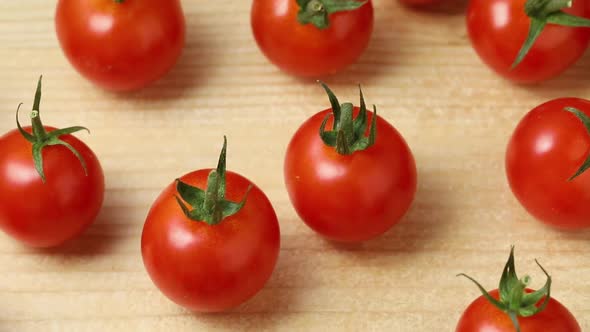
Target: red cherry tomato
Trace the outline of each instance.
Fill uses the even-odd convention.
[[[590,227],[590,172],[585,172],[573,180],[568,181],[584,163],[590,152],[590,137],[583,123],[571,113],[563,109],[573,107],[590,116],[590,101],[574,98],[554,99],[531,110],[518,124],[509,142],[506,155],[506,172],[511,189],[525,209],[539,220],[550,225],[564,228],[577,229]]]
[[[327,115],[333,112],[332,108],[318,113],[303,123],[291,139],[287,149],[284,167],[284,175],[287,189],[292,203],[299,216],[311,228],[328,239],[345,242],[356,242],[371,239],[383,233],[399,222],[410,206],[416,190],[416,168],[413,156],[407,144],[397,130],[381,117],[377,116],[376,123],[377,136],[374,144],[366,149],[347,155],[339,154],[334,147],[326,145],[317,132]],[[368,111],[367,122],[371,122],[374,115]],[[329,117],[327,127],[332,127],[334,119]],[[360,108],[354,107],[354,117],[358,116]]]
[[[251,24],[254,36],[261,50],[268,59],[281,69],[293,75],[311,77],[320,77],[336,73],[355,62],[367,47],[373,30],[373,6],[370,0],[359,8],[354,10],[337,12],[329,15],[328,19],[329,24],[327,28],[321,29],[311,24],[302,25],[298,20],[299,5],[293,0],[254,0],[251,11]]]
[[[276,215],[270,202],[263,192],[244,177],[228,171],[226,175],[226,190],[225,197],[230,201],[239,202],[247,195],[245,205],[236,213],[223,219],[216,224],[210,224],[189,218],[178,203],[179,193],[174,183],[168,186],[152,205],[143,228],[141,247],[144,264],[151,278],[158,288],[170,299],[180,305],[195,311],[212,312],[227,310],[244,302],[256,294],[264,285],[271,275],[276,263],[279,251],[280,237],[279,227]],[[206,188],[211,170],[205,169],[192,172],[181,177],[180,182],[199,188]]]
[[[514,256],[514,248],[512,248],[509,258],[503,270],[498,289],[488,292],[474,279],[464,274],[460,274],[476,284],[482,295],[470,304],[461,317],[456,328],[456,332],[516,332],[535,332],[540,331],[563,332],[581,332],[581,328],[573,315],[559,302],[550,296],[552,283],[551,277],[541,265],[537,263],[547,278],[544,286],[535,291],[526,287],[532,279],[527,276],[519,278],[516,272]]]
[[[516,332],[515,328],[509,316],[504,312],[498,309],[485,298],[482,295],[472,302],[462,315],[455,332],[495,331],[493,332]],[[539,313],[531,317],[518,317],[521,332],[536,332],[540,331],[563,332],[581,332],[581,328],[575,318],[568,309],[555,299],[551,298],[545,309]],[[499,300],[499,293],[497,289],[490,292],[491,297]],[[529,288],[528,292],[532,292]]]
[[[467,12],[467,29],[473,47],[482,60],[496,72],[509,80],[522,83],[532,83],[542,81],[558,75],[567,69],[581,57],[587,48],[590,41],[590,28],[575,28],[548,24],[543,31],[526,57],[515,69],[511,69],[512,65],[528,34],[531,20],[525,13],[524,8],[526,0],[470,0]],[[573,6],[563,11],[577,16],[590,17],[590,3],[586,1],[573,1]]]
[[[41,150],[45,183],[38,171],[33,156],[33,144],[29,141],[17,130],[13,130],[0,137],[0,228],[9,235],[28,245],[36,247],[50,247],[59,245],[77,236],[89,226],[96,218],[102,205],[104,192],[104,178],[102,169],[96,156],[88,146],[74,136],[68,134],[55,137],[68,144],[80,154],[80,159],[65,145],[47,145]],[[42,126],[40,120],[38,124],[43,127],[49,137],[56,129],[52,127]],[[24,131],[29,134],[33,133],[32,127],[24,127]],[[81,161],[85,164],[86,171]]]
[[[183,12],[179,0],[58,0],[55,19],[57,36],[63,51],[70,62],[82,75],[95,84],[109,90],[122,91],[139,89],[158,79],[171,69],[181,54],[184,45],[185,27]]]

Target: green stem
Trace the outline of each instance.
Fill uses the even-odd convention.
[[[39,115],[39,111],[35,110],[34,109],[31,113],[31,118],[33,134],[37,139],[39,141],[43,141],[47,138],[47,134],[43,125],[41,119]]]
[[[306,11],[311,13],[318,14],[324,11],[324,6],[322,2],[318,0],[312,0],[307,4],[306,9]]]
[[[350,146],[350,145],[347,140],[346,135],[343,130],[339,130],[337,133],[336,146],[336,151],[341,155],[350,155],[352,152]]]
[[[548,15],[555,12],[560,11],[565,8],[571,8],[573,1],[571,0],[551,0],[545,7],[545,11]]]

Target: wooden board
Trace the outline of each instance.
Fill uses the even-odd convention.
[[[503,169],[505,146],[518,120],[531,108],[556,96],[590,97],[590,57],[586,57],[560,78],[535,86],[516,86],[498,77],[480,62],[467,41],[462,5],[431,12],[410,11],[391,0],[376,0],[376,26],[371,44],[358,63],[345,72],[326,80],[342,100],[357,100],[356,83],[362,83],[368,103],[377,105],[382,115],[405,135],[418,164],[419,186],[413,207],[402,223],[378,239],[356,246],[337,246],[319,238],[300,221],[291,207],[283,183],[282,158],[290,136],[304,119],[329,105],[325,94],[316,83],[287,76],[268,63],[255,44],[249,28],[249,0],[183,1],[188,31],[186,50],[175,69],[158,83],[137,93],[117,95],[95,88],[72,69],[58,47],[53,26],[54,2],[36,0],[0,1],[0,133],[13,129],[15,108],[21,100],[30,109],[37,77],[44,73],[44,123],[60,127],[81,123],[92,130],[91,135],[79,134],[98,154],[105,171],[107,189],[104,207],[96,223],[79,239],[58,250],[42,251],[27,248],[0,234],[0,331],[403,331],[452,331],[463,309],[480,293],[466,280],[454,276],[463,271],[479,279],[488,288],[495,288],[511,244],[516,244],[519,272],[530,272],[537,288],[545,282],[533,260],[538,257],[554,278],[552,294],[575,314],[584,330],[590,329],[590,232],[563,233],[540,225],[525,213],[509,190]],[[281,221],[282,245],[278,265],[269,283],[256,297],[232,312],[214,315],[193,314],[171,303],[153,286],[141,262],[140,235],[147,210],[162,188],[178,176],[192,170],[215,165],[223,134],[229,136],[229,168],[248,176],[268,194]]]

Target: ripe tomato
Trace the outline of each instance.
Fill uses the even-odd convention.
[[[141,247],[144,264],[153,282],[170,299],[180,305],[195,311],[210,312],[221,311],[237,306],[255,295],[264,285],[271,275],[278,257],[280,238],[278,221],[272,206],[265,194],[248,180],[240,175],[225,170],[225,144],[217,170],[203,169],[186,174],[166,188],[152,205],[144,225],[141,243]],[[197,188],[207,188],[207,194],[202,190]],[[189,210],[187,203],[194,209]]]
[[[543,104],[530,111],[518,124],[509,142],[506,155],[506,172],[511,189],[526,210],[539,220],[550,225],[562,228],[575,229],[590,227],[590,172],[585,172],[572,180],[568,181],[585,162],[590,153],[590,137],[583,123],[571,113],[564,109],[571,106],[590,116],[590,101],[574,98],[560,98]]]
[[[513,323],[508,315],[489,302],[484,296],[480,296],[475,301],[470,304],[461,317],[455,332],[473,332],[477,331],[512,332],[516,331]],[[581,332],[581,328],[574,317],[568,309],[555,299],[551,298],[543,311],[531,317],[518,317],[521,332],[536,332],[540,331],[563,332]],[[490,295],[495,299],[499,299],[499,292],[497,289],[490,292]],[[528,288],[527,292],[532,292]]]
[[[513,81],[523,83],[530,83],[542,81],[556,76],[566,70],[581,57],[587,48],[590,41],[590,29],[568,27],[551,24],[546,26],[533,46],[524,59],[516,68],[512,69],[512,65],[528,34],[531,20],[525,13],[525,6],[526,0],[470,0],[467,12],[467,29],[472,45],[482,60],[495,71],[502,76]],[[578,16],[590,17],[590,3],[586,1],[573,1],[572,7],[562,11]]]
[[[102,205],[104,192],[104,178],[102,169],[96,156],[88,146],[72,135],[59,133],[71,133],[83,128],[75,127],[60,130],[42,125],[38,114],[40,97],[41,81],[39,82],[33,115],[33,127],[22,128],[29,135],[34,132],[34,137],[28,136],[32,141],[27,138],[18,130],[13,130],[0,137],[0,229],[25,244],[36,247],[50,247],[59,245],[66,241],[75,237],[88,227],[95,219]],[[35,157],[34,150],[39,152]]]
[[[348,9],[337,8],[332,10],[331,6],[338,6],[338,2],[321,0],[254,0],[251,11],[251,24],[254,36],[261,50],[268,59],[281,69],[293,75],[311,77],[318,77],[333,74],[343,69],[356,61],[367,47],[373,28],[373,6],[371,0],[364,4],[357,0],[339,2]],[[319,8],[318,16],[311,21],[314,23],[302,24],[298,19],[305,13],[314,13],[314,8]],[[301,6],[308,10],[300,10]]]
[[[291,201],[301,219],[311,228],[326,238],[337,241],[354,242],[371,239],[383,233],[399,222],[410,206],[416,190],[416,167],[411,151],[401,135],[384,119],[371,112],[366,112],[366,122],[361,123],[364,105],[361,93],[361,109],[350,104],[339,105],[337,99],[325,85],[331,99],[333,108],[318,113],[303,123],[291,139],[287,149],[284,167],[284,178]],[[351,146],[359,145],[358,149],[345,154],[338,152],[337,136],[346,136],[346,126],[354,127],[354,139],[347,139]],[[335,144],[329,144],[317,133],[323,126],[334,127],[334,109],[338,109],[340,114],[337,129],[325,138]],[[365,129],[367,123],[372,123],[371,128],[376,128],[376,137],[372,145],[365,135],[370,129]],[[356,115],[356,119],[351,123],[345,119],[349,120]]]
[[[544,287],[536,291],[526,288],[531,279],[527,275],[521,279],[516,275],[513,250],[510,257],[504,269],[499,288],[488,292],[476,281],[467,275],[461,274],[475,283],[483,294],[470,304],[462,315],[456,328],[456,332],[482,332],[486,331],[501,332],[536,332],[540,331],[561,332],[581,332],[581,328],[575,318],[568,309],[555,299],[550,297],[551,278],[543,268],[539,265],[548,278]]]
[[[185,23],[180,0],[58,0],[55,19],[57,36],[63,51],[70,62],[83,76],[97,85],[109,90],[122,91],[139,89],[158,79],[171,69],[181,54],[184,45],[185,33]]]

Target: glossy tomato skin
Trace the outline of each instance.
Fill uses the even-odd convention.
[[[572,28],[548,24],[524,60],[512,71],[511,67],[526,38],[530,24],[530,18],[525,14],[524,9],[525,0],[471,0],[468,5],[467,16],[467,29],[473,47],[481,59],[498,74],[510,80],[520,83],[536,83],[557,76],[568,68],[580,58],[587,48],[590,41],[590,31],[586,28]],[[574,15],[590,18],[590,3],[586,1],[574,1],[572,8],[563,10]]]
[[[590,153],[590,137],[581,121],[571,113],[564,110],[565,107],[575,107],[590,116],[590,101],[574,98],[563,98],[547,102],[530,111],[518,124],[509,142],[506,155],[506,172],[509,184],[514,194],[527,211],[539,220],[550,225],[567,229],[578,229],[590,227],[590,172],[586,172],[571,181],[567,181],[580,167]]]
[[[49,146],[44,148],[42,153],[46,178],[45,184],[35,169],[32,154],[32,144],[23,137],[16,129],[0,137],[0,228],[6,233],[25,244],[35,247],[52,247],[57,246],[75,237],[85,230],[96,218],[103,203],[104,191],[104,175],[98,159],[88,146],[72,135],[59,136],[62,140],[68,143],[77,150],[86,162],[88,175],[86,175],[80,162],[73,153],[63,146]],[[56,128],[45,127],[47,131],[52,131]],[[24,128],[29,134],[32,128]]]
[[[157,80],[172,68],[181,54],[185,41],[185,25],[183,12],[179,0],[126,0],[122,3],[117,3],[113,0],[59,0],[57,4],[55,23],[58,40],[65,55],[78,72],[95,84],[106,89],[116,91],[126,91],[139,89]]]
[[[280,243],[280,232],[277,218],[272,206],[265,194],[256,185],[251,189],[244,207],[237,213],[212,226],[188,219],[183,213],[175,199],[176,189],[174,182],[166,188],[152,205],[143,228],[141,247],[144,264],[151,278],[158,288],[170,299],[180,305],[194,311],[205,312],[219,312],[235,307],[252,297],[261,289],[270,277],[277,261]],[[238,174],[228,171],[226,174],[227,184],[226,200],[238,202],[243,198],[251,182]],[[206,188],[207,176],[211,170],[199,170],[180,177],[181,181],[200,188]]]
[[[371,239],[383,233],[399,222],[409,208],[414,198],[417,183],[415,162],[412,154],[404,139],[392,126],[379,116],[377,120],[377,140],[373,146],[363,151],[358,151],[346,156],[338,154],[334,148],[324,144],[319,135],[320,124],[328,113],[333,112],[329,109],[313,116],[304,123],[293,136],[287,149],[284,167],[285,183],[292,203],[300,218],[312,229],[328,239],[341,242],[357,242]],[[327,124],[327,128],[331,128],[333,121],[332,117]],[[368,122],[372,119],[374,113],[368,112]],[[358,107],[353,111],[358,115]]]
[[[462,315],[455,332],[514,332],[515,328],[511,320],[507,314],[494,306],[486,299],[482,295],[472,302]],[[518,317],[521,332],[537,332],[541,331],[560,332],[581,332],[581,328],[575,318],[570,311],[554,298],[550,298],[548,305],[543,311],[531,317]],[[497,289],[489,292],[495,299],[499,299],[499,293]]]
[[[297,21],[298,4],[293,0],[254,0],[251,11],[251,26],[256,41],[260,49],[269,60],[285,72],[298,76],[318,78],[337,73],[353,63],[359,58],[369,43],[373,28],[373,6],[371,0],[356,10],[344,12],[338,12],[330,15],[330,25],[327,29],[321,30],[310,24],[302,25]]]

